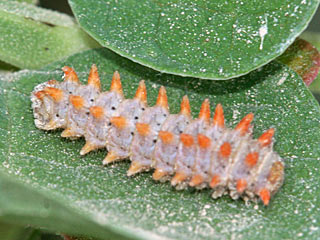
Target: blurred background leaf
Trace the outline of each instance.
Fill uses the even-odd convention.
[[[286,50],[284,54],[277,58],[281,63],[288,65],[292,69],[299,74],[308,87],[318,75],[320,67],[320,54],[317,48],[313,46],[305,40],[297,38],[293,44]]]
[[[33,5],[29,5],[24,3],[0,1],[0,60],[19,68],[37,69],[57,60],[64,58],[77,52],[100,46],[95,41],[79,28],[74,19],[64,14],[40,8]]]
[[[314,32],[308,31],[303,33],[302,36],[302,37],[311,43],[316,47],[317,47],[318,51],[320,51],[320,24],[317,24],[319,25],[315,25],[312,29],[310,26],[310,29],[314,30],[314,31],[318,29],[318,31],[319,32]],[[318,74],[318,76],[316,78],[309,87],[309,88],[312,92],[318,101],[320,102],[320,74]],[[316,21],[320,21],[320,10],[318,10],[319,13],[316,15],[315,20]]]

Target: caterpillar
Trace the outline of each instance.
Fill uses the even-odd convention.
[[[50,80],[36,86],[31,94],[31,98],[35,124],[37,128],[45,130],[64,129],[60,136],[72,139],[84,137],[86,141],[79,154],[84,155],[99,148],[106,148],[108,153],[103,161],[103,165],[130,158],[131,162],[127,175],[132,176],[140,172],[155,169],[152,176],[155,181],[170,181],[172,186],[179,190],[189,187],[194,187],[198,189],[211,188],[213,199],[228,194],[234,199],[242,198],[247,202],[261,200],[264,205],[268,205],[271,198],[280,188],[284,180],[284,162],[277,153],[273,151],[273,137],[276,129],[272,128],[267,130],[257,139],[252,139],[253,121],[253,113],[248,113],[233,130],[226,127],[222,105],[217,103],[212,120],[210,114],[210,104],[208,98],[203,101],[198,118],[192,119],[189,101],[187,95],[182,98],[180,113],[170,114],[165,86],[161,85],[155,106],[147,107],[147,92],[145,82],[141,79],[134,98],[125,100],[119,73],[114,71],[109,92],[101,92],[101,85],[97,67],[93,64],[89,73],[87,85],[81,85],[77,75],[73,68],[66,66],[62,68],[64,81]]]

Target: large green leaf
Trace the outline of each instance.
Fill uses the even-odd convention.
[[[11,1],[0,1],[0,60],[20,68],[29,68],[34,69],[42,67],[48,64],[78,52],[99,46],[97,42],[90,37],[83,31],[79,27],[72,18],[64,14],[44,9],[28,4]]]
[[[320,115],[319,106],[299,76],[284,65],[274,62],[239,79],[215,82],[162,74],[125,59],[105,49],[100,49],[77,54],[64,61],[52,65],[41,71],[24,71],[7,76],[0,83],[0,129],[1,133],[0,140],[0,213],[7,221],[23,223],[27,223],[70,234],[82,234],[103,239],[119,237],[138,239],[222,239],[273,239],[320,238],[319,220],[320,190],[318,182],[320,177],[319,167],[320,155]],[[255,137],[271,126],[276,128],[275,149],[286,161],[286,172],[285,184],[267,207],[250,205],[246,206],[242,200],[234,201],[227,196],[216,200],[211,199],[209,190],[198,191],[192,190],[176,191],[167,184],[162,184],[152,181],[150,172],[131,178],[125,177],[129,162],[123,162],[107,167],[102,167],[101,161],[107,152],[102,150],[80,158],[79,151],[84,142],[83,140],[72,141],[60,138],[60,131],[47,132],[35,129],[29,96],[35,85],[53,78],[60,79],[62,75],[60,68],[66,64],[73,66],[78,72],[81,79],[85,81],[92,62],[97,64],[105,89],[109,85],[114,70],[121,72],[125,95],[132,98],[140,79],[146,79],[150,106],[154,104],[159,86],[163,84],[167,89],[171,112],[178,112],[181,97],[186,93],[190,98],[193,112],[196,116],[203,98],[209,97],[212,104],[222,103],[224,107],[228,126],[234,126],[243,116],[251,111],[255,113]]]
[[[72,9],[81,26],[86,31],[102,45],[129,59],[162,72],[171,73],[178,75],[197,77],[208,79],[227,79],[245,74],[267,63],[282,53],[306,27],[319,4],[319,0],[271,0],[267,1],[255,0],[240,1],[236,0],[231,1],[219,0],[212,1],[202,0],[195,1],[191,0],[176,1],[160,0],[155,1],[145,0],[140,1],[132,0],[101,0],[93,2],[86,0],[69,0]]]

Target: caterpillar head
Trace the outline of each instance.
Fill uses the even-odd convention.
[[[68,107],[68,96],[75,93],[80,84],[78,77],[74,70],[70,67],[66,66],[61,69],[64,71],[64,81],[61,83],[55,80],[51,80],[42,84],[38,85],[32,93],[31,99],[32,103],[32,107],[34,111],[35,123],[36,126],[41,129],[48,130],[65,127],[66,123],[66,114]]]
[[[66,94],[60,88],[56,88],[56,86],[59,87],[57,83],[52,81],[50,81],[40,86],[41,90],[37,91],[39,88],[34,91],[31,96],[32,106],[34,110],[35,124],[38,128],[46,130],[50,130],[62,127],[65,125],[65,119],[66,109],[60,107],[66,103]]]

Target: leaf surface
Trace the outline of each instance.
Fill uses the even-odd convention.
[[[63,58],[71,55],[77,52],[100,46],[90,37],[83,31],[79,27],[72,18],[64,14],[40,8],[32,5],[15,2],[9,2],[1,1],[0,6],[0,60],[4,61],[19,68],[27,68],[36,69]]]
[[[78,21],[83,28],[87,32],[102,45],[129,59],[159,71],[177,75],[197,77],[207,79],[228,79],[245,74],[267,63],[282,53],[306,27],[319,4],[319,0],[286,0],[280,1],[276,0],[264,1],[257,0],[239,1],[235,0],[231,1],[219,0],[212,1],[200,0],[196,1],[190,0],[179,1],[157,0],[143,0],[138,2],[134,0],[101,0],[93,2],[88,0],[69,0],[70,5]]]
[[[0,191],[0,212],[2,217],[21,223],[28,223],[72,235],[83,235],[100,238],[151,239],[274,239],[320,238],[319,222],[320,190],[318,182],[320,175],[319,169],[320,153],[320,113],[318,104],[297,74],[284,65],[273,62],[258,70],[238,79],[214,82],[208,80],[190,79],[159,73],[122,58],[107,49],[99,49],[77,54],[64,61],[56,63],[40,71],[23,71],[5,76],[0,83]],[[255,113],[254,127],[254,137],[258,136],[265,130],[271,127],[276,127],[275,149],[286,162],[285,183],[266,208],[260,204],[247,206],[242,200],[234,201],[228,196],[215,200],[211,199],[209,190],[198,191],[192,190],[176,191],[167,183],[157,183],[152,180],[150,173],[144,173],[132,178],[125,177],[129,165],[126,161],[103,168],[101,162],[106,154],[104,149],[80,158],[79,152],[84,143],[82,139],[75,141],[62,139],[59,131],[45,132],[35,128],[29,96],[35,85],[53,78],[61,79],[62,73],[59,69],[65,65],[73,66],[83,81],[87,78],[91,63],[97,64],[104,89],[109,86],[113,72],[117,69],[120,73],[126,97],[132,97],[140,80],[145,79],[147,84],[149,105],[154,105],[160,84],[167,88],[170,109],[172,113],[177,112],[183,95],[188,93],[194,116],[198,113],[202,101],[208,96],[213,106],[220,102],[224,107],[227,125],[234,126],[245,115],[250,112]]]

